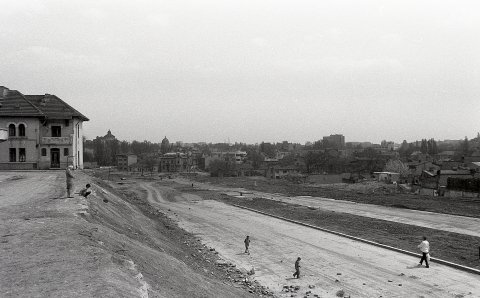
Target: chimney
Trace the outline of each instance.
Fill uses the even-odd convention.
[[[2,86],[0,86],[0,98],[3,98],[7,96],[9,91],[10,90],[6,87]]]
[[[40,105],[45,106],[49,99],[50,95],[51,94],[45,93],[44,97],[41,98]]]

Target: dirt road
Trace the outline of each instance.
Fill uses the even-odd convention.
[[[304,294],[308,290],[323,297],[334,297],[340,291],[353,297],[480,297],[480,277],[437,264],[432,264],[431,268],[417,267],[418,260],[412,257],[368,245],[312,229],[268,217],[210,200],[203,201],[194,195],[177,195],[174,202],[162,200],[162,193],[171,191],[149,183],[143,183],[143,187],[147,190],[149,202],[165,211],[173,218],[176,218],[181,226],[187,230],[199,235],[208,246],[214,247],[225,260],[230,261],[247,270],[255,269],[255,278],[281,296],[290,297],[290,293],[282,291],[284,285],[298,285],[302,288],[298,293]],[[298,280],[292,277],[294,261],[298,256],[302,257],[302,278]],[[246,234],[252,238],[251,255],[243,254],[243,240]],[[309,289],[308,285],[315,285],[314,289]]]
[[[207,184],[195,183],[196,187],[219,191],[232,196],[239,196],[241,191],[243,197],[261,197],[283,202],[288,203],[292,203],[305,206],[310,206],[324,210],[348,213],[373,218],[402,223],[457,233],[480,237],[480,219],[476,218],[435,213],[422,211],[388,207],[368,204],[364,204],[347,201],[335,200],[326,198],[301,196],[297,197],[288,197],[281,194],[273,194],[254,191],[254,192],[243,189],[234,189],[209,185]],[[191,183],[191,182],[181,179],[175,181],[185,184]]]

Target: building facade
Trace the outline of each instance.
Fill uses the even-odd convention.
[[[345,148],[345,138],[343,135],[339,134],[334,134],[336,135],[324,136],[323,138],[323,142],[327,143],[335,148],[340,149],[341,149]]]
[[[129,171],[129,168],[133,165],[137,163],[137,155],[133,154],[118,154],[116,155],[117,161],[117,169],[120,170]]]
[[[177,153],[171,152],[172,153],[167,153],[160,157],[159,169],[157,170],[160,172],[188,172],[196,167],[195,161],[192,157],[187,154],[178,152]]]
[[[0,127],[7,129],[8,139],[0,144],[0,169],[18,169],[22,170],[29,169],[60,169],[72,165],[76,168],[83,168],[83,121],[88,121],[88,119],[55,95],[24,95],[17,91],[0,86]]]

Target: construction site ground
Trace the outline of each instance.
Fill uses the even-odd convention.
[[[126,198],[100,180],[75,170],[75,183],[77,191],[87,183],[92,183],[94,192],[86,199],[77,194],[72,198],[65,198],[65,173],[61,171],[32,172],[0,172],[0,297],[221,297],[257,297],[268,293],[255,283],[245,282],[246,273],[232,266],[219,266],[215,263],[218,258],[217,253],[204,246],[198,238],[178,227],[176,223],[164,215],[165,211],[152,208],[145,202],[146,198],[135,197],[132,193]]]
[[[436,257],[440,257],[440,247],[446,244],[453,254],[464,255],[469,266],[479,266],[461,246],[479,246],[478,237],[341,212],[326,211],[321,208],[251,196],[231,195],[227,192],[248,189],[278,196],[288,196],[287,187],[271,183],[271,189],[259,189],[263,182],[225,180],[194,182],[183,178],[151,176],[141,177],[102,171],[84,173],[76,171],[77,188],[88,182],[93,184],[94,192],[87,200],[76,195],[72,200],[64,197],[64,172],[0,172],[0,246],[2,250],[0,289],[8,297],[68,297],[72,296],[93,297],[245,297],[274,295],[280,297],[437,297],[480,297],[480,276],[438,264],[432,263],[430,268],[419,267],[417,258],[234,207],[234,203],[311,222],[317,225],[339,230],[347,228],[350,235],[360,231],[363,238],[373,237],[377,242],[392,239],[414,251],[424,233],[431,237],[432,250]],[[302,279],[293,279],[293,263],[298,256],[302,256]],[[250,255],[244,253],[243,240],[249,234],[252,239]],[[452,242],[436,242],[446,237]]]

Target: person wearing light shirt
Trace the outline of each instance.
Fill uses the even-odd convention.
[[[420,261],[419,265],[420,267],[425,259],[426,268],[429,268],[429,262],[428,264],[429,254],[429,242],[428,242],[426,237],[424,235],[423,240],[418,246],[422,253],[422,257],[420,260]]]

